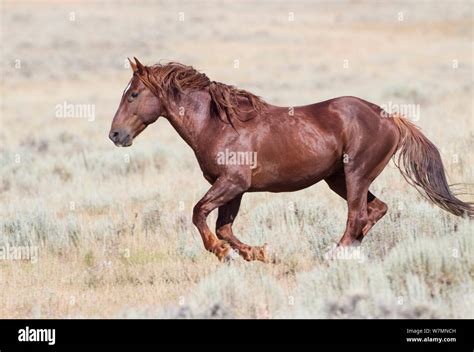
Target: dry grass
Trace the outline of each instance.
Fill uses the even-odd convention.
[[[474,318],[474,237],[470,220],[454,217],[428,204],[410,188],[391,164],[371,188],[390,208],[389,213],[373,230],[362,246],[363,260],[338,260],[325,262],[323,252],[341,236],[345,223],[345,203],[321,184],[297,193],[246,195],[234,231],[248,244],[270,243],[279,259],[275,264],[237,262],[222,264],[204,250],[198,233],[191,224],[191,208],[208,188],[191,151],[163,118],[141,135],[130,149],[116,149],[107,138],[110,123],[130,73],[124,66],[126,56],[136,56],[148,63],[167,58],[196,66],[214,79],[253,91],[275,104],[298,105],[350,93],[381,105],[390,102],[420,104],[421,117],[417,123],[441,150],[451,182],[473,182],[472,63],[472,2],[392,3],[381,6],[372,1],[325,3],[244,2],[221,5],[211,1],[150,3],[145,1],[134,4],[2,2],[2,64],[0,140],[0,244],[39,246],[38,262],[0,260],[0,317],[241,317],[274,318],[405,317]],[[95,104],[96,120],[54,118],[55,105],[65,102]],[[178,21],[178,12],[185,12],[185,22]],[[295,21],[288,22],[288,12],[294,12]],[[75,12],[76,21],[69,21],[70,12]],[[21,68],[15,68],[15,59],[21,59]],[[349,60],[349,68],[343,69],[343,60]],[[402,10],[405,21],[396,20]],[[240,68],[234,69],[234,60],[239,60]]]

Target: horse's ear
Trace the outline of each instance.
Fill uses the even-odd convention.
[[[136,72],[137,70],[137,65],[129,58],[127,58],[129,62],[131,69],[132,67],[133,72]]]
[[[141,64],[137,58],[135,57],[134,57],[136,64],[136,69],[139,75],[143,74],[145,71],[145,66]]]

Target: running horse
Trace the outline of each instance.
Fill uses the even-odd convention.
[[[134,74],[124,91],[118,109],[113,119],[109,136],[116,146],[129,147],[138,135],[161,116],[165,117],[184,140],[193,150],[205,178],[212,186],[193,208],[192,220],[201,235],[205,249],[213,253],[221,260],[230,259],[237,252],[246,260],[268,261],[266,246],[250,246],[242,242],[233,234],[232,225],[238,213],[243,194],[247,192],[289,192],[304,189],[322,180],[336,193],[347,201],[348,211],[346,227],[337,247],[348,246],[362,241],[369,231],[387,212],[388,206],[368,190],[370,185],[381,172],[395,153],[399,152],[395,162],[405,179],[430,201],[454,215],[473,217],[473,203],[459,200],[449,188],[439,151],[412,122],[397,114],[389,114],[376,105],[355,97],[340,97],[309,105],[297,107],[280,107],[269,104],[250,92],[211,80],[204,74],[191,67],[175,62],[145,66],[135,58],[129,62]],[[246,163],[220,161],[223,152],[258,156],[258,162],[251,166]],[[206,221],[208,214],[218,207],[216,236],[210,230]]]

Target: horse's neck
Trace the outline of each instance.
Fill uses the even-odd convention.
[[[211,122],[210,115],[210,95],[206,92],[194,92],[184,95],[182,95],[175,101],[169,103],[167,116],[165,116],[178,133],[193,150],[195,150],[197,146],[201,132],[205,130]]]

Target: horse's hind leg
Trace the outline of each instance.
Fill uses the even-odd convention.
[[[350,245],[359,238],[361,234],[368,224],[367,196],[370,183],[369,181],[356,175],[348,175],[346,178],[346,185],[348,209],[346,228],[343,235],[338,244],[338,246],[346,246]]]
[[[380,173],[387,164],[395,151],[397,146],[396,139],[391,134],[385,137],[384,149],[380,148],[376,143],[366,148],[358,147],[357,151],[351,153],[350,151],[355,146],[348,146],[348,152],[349,160],[344,165],[344,169],[348,210],[348,216],[346,228],[343,236],[339,242],[340,246],[351,245],[354,241],[359,240],[364,237],[373,225],[368,217],[368,188],[373,181]]]
[[[358,241],[361,241],[371,228],[387,213],[388,207],[384,202],[377,198],[369,191],[367,193],[367,223],[360,233],[357,238]],[[342,171],[341,173],[335,174],[325,179],[326,183],[329,185],[330,189],[346,200],[347,200],[347,195],[345,175]]]
[[[237,250],[240,255],[247,261],[255,260],[266,261],[265,248],[263,247],[252,247],[242,242],[233,234],[232,225],[239,211],[242,195],[239,195],[227,203],[219,207],[216,225],[216,234],[219,239],[227,241],[233,249]]]

